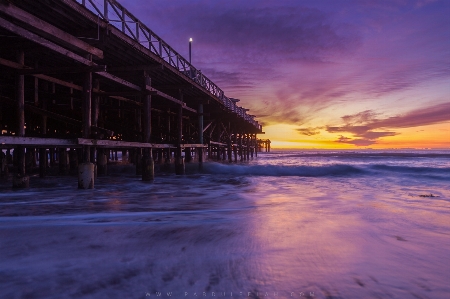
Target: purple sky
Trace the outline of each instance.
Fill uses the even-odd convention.
[[[242,99],[242,105],[249,108],[265,126],[280,124],[295,126],[294,135],[308,137],[334,133],[340,136],[335,142],[359,145],[370,145],[378,142],[379,138],[401,134],[400,128],[418,127],[433,124],[442,124],[442,130],[450,129],[450,1],[416,0],[301,1],[271,0],[248,1],[222,0],[120,0],[120,2],[183,56],[188,57],[188,38],[194,38],[192,63],[222,88],[227,96]]]

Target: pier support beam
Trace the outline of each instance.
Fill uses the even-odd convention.
[[[246,152],[247,160],[250,160],[250,134],[246,134]]]
[[[244,157],[243,152],[243,136],[241,132],[239,135],[238,143],[239,149],[239,150],[240,161],[243,161]]]
[[[65,148],[60,148],[59,151],[59,174],[62,175],[66,175],[68,172],[68,154]]]
[[[46,148],[40,148],[39,151],[39,174],[41,178],[45,177],[47,169],[48,163],[47,151]],[[42,115],[41,122],[41,134],[44,138],[47,132],[47,117],[46,115]],[[40,100],[42,110],[47,110],[47,100],[45,97]],[[48,83],[44,82],[44,89],[47,93],[48,91]]]
[[[141,117],[142,112],[140,108],[136,109],[135,110],[135,130],[137,133],[136,139],[137,143],[142,141],[142,115]],[[136,168],[136,175],[142,175],[142,149],[140,148],[135,148],[133,152],[133,162]]]
[[[232,141],[230,137],[227,144],[227,148],[228,162],[231,163],[232,163]]]
[[[24,76],[22,75],[17,75],[16,82],[16,95],[17,111],[16,109],[17,117],[17,137],[25,137],[25,106],[24,99],[25,95]],[[17,156],[17,172],[13,178],[13,188],[29,188],[29,178],[25,172],[25,148],[22,146],[17,146],[14,151]],[[17,54],[17,62],[22,65],[24,65],[24,50],[19,50]]]
[[[78,170],[78,154],[76,149],[71,149],[69,152],[69,165],[70,169],[69,173],[72,175],[76,175]]]
[[[198,109],[198,140],[199,144],[203,144],[204,140],[203,135],[204,119],[203,108],[203,104],[199,104]],[[202,168],[203,160],[203,148],[199,147],[201,148],[198,148],[198,157],[199,167]]]
[[[83,92],[82,113],[83,138],[90,138],[91,132],[91,126],[92,94],[92,72],[86,72],[84,78]],[[94,188],[95,165],[90,162],[90,146],[83,146],[83,163],[78,166],[78,188],[83,189],[90,189]],[[90,53],[88,56],[89,60],[92,60],[92,56]]]
[[[143,143],[151,143],[151,95],[145,94],[143,100]],[[154,181],[154,161],[151,148],[144,148],[142,171],[142,181]],[[151,80],[148,74],[144,72],[144,86],[151,86]],[[143,90],[147,90],[144,87]]]
[[[81,189],[93,189],[94,187],[94,164],[89,162],[81,163],[78,167],[78,188]]]
[[[7,156],[2,152],[4,151],[0,151],[0,177],[8,176],[8,171]]]
[[[183,114],[183,109],[182,105],[179,105],[178,110],[177,116],[178,118],[177,139],[176,157],[175,164],[175,170],[177,175],[184,175],[185,173],[185,166],[184,157],[182,157],[182,150],[181,146],[182,142],[183,122],[182,118]],[[179,100],[183,102],[183,95],[180,89],[180,96]]]
[[[91,96],[91,125],[95,127],[99,126],[98,125],[99,113],[99,109],[100,99],[97,93],[96,95]],[[96,147],[92,146],[90,150],[90,162],[92,163],[96,163]],[[93,89],[95,90],[99,90],[100,88],[99,80],[96,78],[93,82]],[[97,176],[98,172],[98,153],[97,156],[97,163],[95,167],[95,177]],[[94,137],[99,138],[99,135]]]
[[[98,148],[97,151],[97,175],[100,176],[106,176],[107,174],[107,156],[104,149]]]

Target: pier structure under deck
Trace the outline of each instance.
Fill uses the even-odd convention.
[[[154,165],[174,163],[177,175],[185,173],[185,163],[196,161],[201,163],[206,159],[234,161],[251,159],[264,143],[257,139],[257,134],[262,134],[262,127],[245,108],[238,106],[239,100],[227,97],[221,89],[204,74],[193,66],[116,0],[0,0],[0,169],[3,177],[13,170],[13,187],[25,187],[29,185],[29,173],[38,165],[40,177],[45,177],[49,167],[58,167],[61,174],[78,173],[79,188],[94,188],[95,175],[106,175],[108,161],[117,160],[119,150],[123,159],[136,165],[136,172],[146,182],[154,179]]]

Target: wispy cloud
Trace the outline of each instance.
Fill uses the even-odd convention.
[[[413,110],[404,114],[391,117],[377,118],[381,115],[373,111],[368,110],[352,115],[346,115],[341,118],[346,125],[338,126],[327,126],[326,131],[330,133],[351,133],[354,139],[341,135],[336,142],[344,143],[348,143],[360,146],[366,146],[376,143],[379,138],[390,136],[394,136],[398,134],[393,129],[416,127],[445,122],[450,122],[450,103],[443,103],[432,106]],[[373,131],[381,129],[389,131]]]
[[[297,130],[300,134],[308,136],[311,136],[320,134],[320,128],[309,127],[307,128],[298,128]]]
[[[194,36],[195,55],[197,63],[206,60],[220,62],[226,60],[227,64],[239,63],[243,62],[257,64],[291,60],[321,61],[324,55],[352,50],[360,45],[361,39],[358,33],[357,26],[353,26],[345,22],[336,22],[326,13],[316,8],[304,6],[297,3],[283,6],[274,4],[246,5],[241,2],[234,2],[233,6],[227,5],[223,2],[206,3],[195,1],[179,1],[175,4],[160,4],[164,9],[164,14],[158,6],[158,1],[153,1],[152,6],[142,7],[148,14],[161,21],[170,17],[170,22],[165,22],[165,25],[177,30],[177,34],[181,36]]]
[[[339,143],[343,143],[352,144],[358,146],[367,146],[371,145],[375,143],[375,141],[367,139],[359,139],[361,138],[351,139],[351,138],[340,135],[340,137],[335,141]]]
[[[416,127],[426,125],[434,124],[447,121],[450,121],[450,102],[446,103],[443,103],[432,106],[422,108],[413,110],[403,115],[400,115],[378,120],[375,120],[369,125],[375,128],[401,128]]]

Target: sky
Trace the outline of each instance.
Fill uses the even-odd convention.
[[[339,149],[450,148],[450,0],[322,0],[318,1],[278,0],[119,0],[123,5],[184,57],[188,57],[188,40],[192,37],[192,64],[221,88],[228,97],[239,98],[242,106],[250,109],[249,114],[256,115],[265,133],[257,137],[272,140],[272,148]]]

